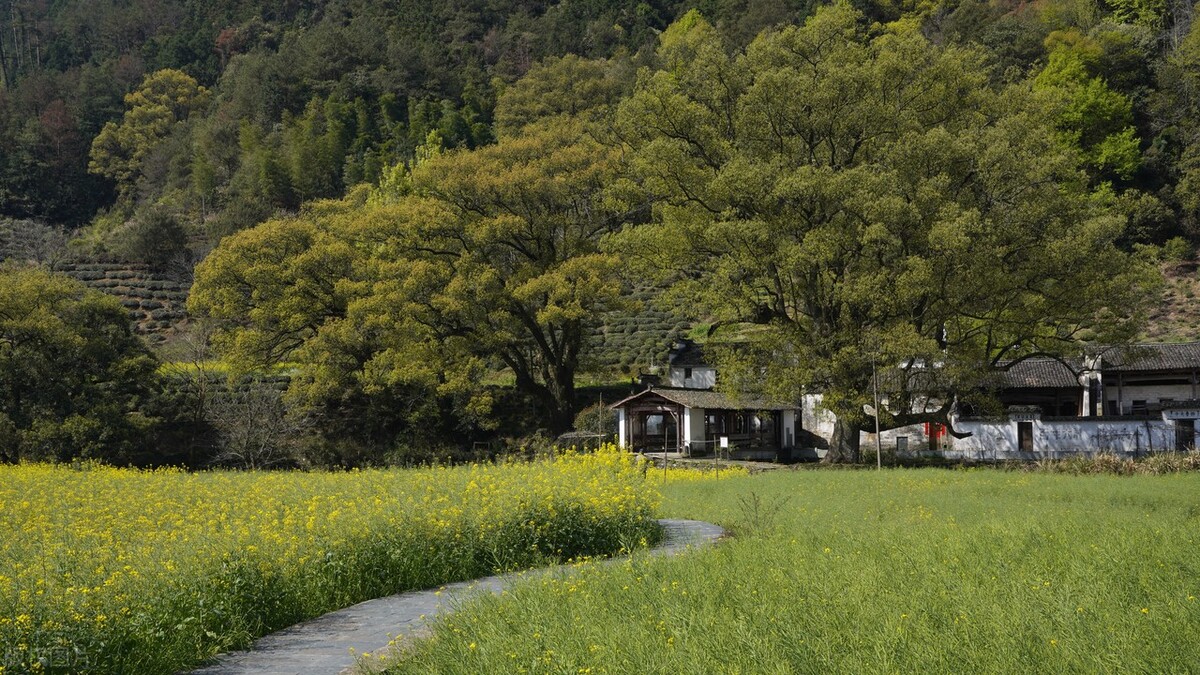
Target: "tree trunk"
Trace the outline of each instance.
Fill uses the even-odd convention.
[[[542,379],[535,378],[531,372],[521,367],[523,362],[513,358],[506,358],[505,362],[512,368],[516,376],[516,389],[528,395],[536,402],[547,430],[555,436],[570,431],[574,421],[576,401],[576,394],[574,386],[574,369],[562,367],[542,370]]]
[[[574,369],[560,366],[554,373],[554,380],[550,385],[552,396],[552,405],[549,422],[551,432],[556,436],[571,430],[574,423],[576,400],[574,381]]]
[[[860,449],[860,427],[856,424],[852,423],[843,416],[839,416],[836,420],[829,449],[823,461],[827,463],[857,463],[861,462]]]

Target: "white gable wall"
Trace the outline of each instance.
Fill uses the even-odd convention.
[[[1149,404],[1159,403],[1164,400],[1175,401],[1184,401],[1194,399],[1192,386],[1187,384],[1175,385],[1148,385],[1126,384],[1120,388],[1122,414],[1130,414],[1133,400],[1145,401]],[[1105,397],[1107,402],[1105,406],[1104,414],[1108,414],[1109,406],[1116,403],[1118,395],[1118,387],[1110,383],[1105,388]]]
[[[827,440],[832,439],[836,418],[834,414],[821,406],[822,394],[806,394],[802,400],[800,427]],[[928,449],[928,438],[924,430],[924,425],[919,424],[883,431],[881,435],[881,444],[886,449],[895,448],[897,437],[905,437],[910,451]],[[873,449],[875,444],[875,436],[873,431],[863,430],[860,435],[860,447]]]
[[[821,406],[822,394],[805,394],[801,404],[801,418],[800,422],[801,428],[827,439],[832,436],[836,418],[831,412]]]
[[[672,366],[669,373],[669,386],[681,388],[708,389],[715,387],[716,381],[716,368],[702,366],[689,368]]]

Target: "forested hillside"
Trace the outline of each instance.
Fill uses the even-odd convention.
[[[492,112],[497,94],[543,57],[570,53],[588,57],[638,54],[684,8],[680,2],[616,0],[562,3],[520,0],[409,0],[381,3],[358,0],[280,0],[276,2],[173,0],[70,0],[5,0],[0,3],[0,141],[0,213],[82,226],[106,210],[108,230],[155,209],[214,234],[228,233],[315,198],[340,196],[349,184],[377,180],[383,168],[406,159],[435,131],[446,147],[474,147],[494,140]],[[724,9],[749,36],[770,21],[800,18],[801,12],[781,5],[746,15],[735,5]],[[170,111],[157,110],[155,96],[124,97],[147,87],[174,100]]]
[[[341,196],[351,184],[377,181],[385,168],[410,158],[434,131],[444,147],[475,147],[495,140],[494,109],[497,95],[544,57],[567,54],[627,61],[616,75],[620,87],[631,88],[636,65],[646,63],[659,31],[694,4],[677,0],[561,2],[477,1],[372,3],[362,0],[249,2],[180,0],[96,1],[2,0],[0,15],[0,215],[37,218],[77,227],[99,220],[94,244],[101,249],[148,229],[182,246],[172,224],[220,237],[312,199]],[[1133,220],[1130,240],[1153,242],[1197,234],[1197,90],[1200,38],[1190,37],[1192,6],[1185,0],[1052,0],[1036,3],[962,1],[895,3],[858,0],[868,21],[914,20],[934,43],[979,44],[989,51],[996,79],[1029,77],[1071,99],[1060,126],[1087,151],[1095,180],[1110,182]],[[698,9],[719,28],[730,49],[744,45],[764,27],[802,20],[811,9],[806,2],[779,0],[706,1]]]

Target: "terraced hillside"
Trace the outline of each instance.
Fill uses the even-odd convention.
[[[8,260],[40,263],[83,282],[88,286],[119,298],[129,312],[137,332],[147,336],[153,342],[158,342],[175,332],[187,318],[185,307],[189,288],[186,284],[165,277],[143,264],[115,262],[86,262],[73,260],[68,248],[66,234],[48,226],[29,220],[0,219],[0,262]]]
[[[671,344],[677,339],[686,336],[691,324],[682,310],[662,298],[662,289],[649,284],[642,284],[630,290],[630,297],[639,305],[630,311],[614,311],[603,316],[600,324],[593,329],[592,336],[594,348],[588,370],[634,374],[648,369],[651,365],[664,363]]]
[[[149,336],[152,342],[156,342],[175,332],[187,318],[186,305],[189,287],[177,281],[162,278],[145,265],[122,263],[72,263],[62,266],[61,271],[100,291],[116,296],[129,311],[137,332]]]

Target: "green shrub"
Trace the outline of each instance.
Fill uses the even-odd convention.
[[[189,255],[187,233],[177,218],[164,208],[152,208],[140,214],[129,224],[109,235],[111,251],[120,257],[132,261],[145,263],[159,270],[166,268],[171,262]]]
[[[1063,459],[1041,461],[1026,465],[1018,465],[1026,470],[1044,473],[1058,473],[1074,475],[1133,475],[1142,474],[1155,475],[1186,472],[1200,470],[1200,453],[1195,452],[1179,453],[1171,452],[1154,454],[1139,458],[1125,457],[1106,452],[1088,456],[1083,454]]]
[[[1182,262],[1189,261],[1195,256],[1195,247],[1191,242],[1183,237],[1175,237],[1165,242],[1162,249],[1163,259],[1168,262]]]
[[[133,332],[126,312],[117,299],[86,288],[81,282],[35,269],[0,267],[0,409],[5,412],[0,434],[12,440],[0,445],[0,461],[14,462],[24,459],[63,460],[84,457],[127,463],[147,440],[153,421],[140,415],[140,405],[153,396],[157,386],[156,361]]]

